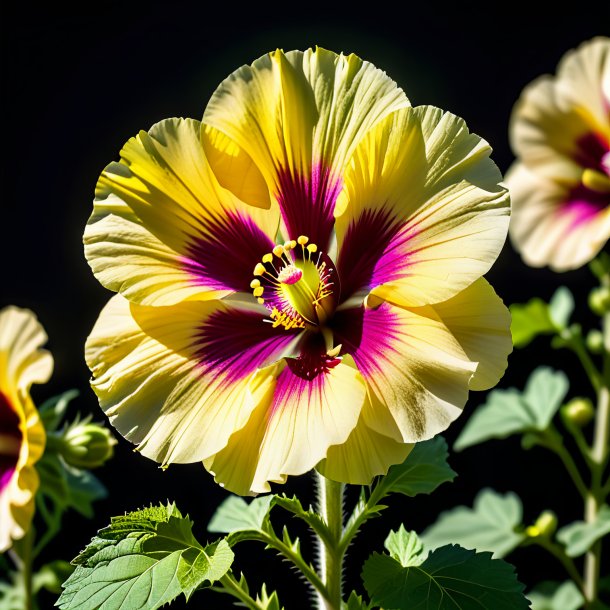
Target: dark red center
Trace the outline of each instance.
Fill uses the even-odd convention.
[[[20,427],[20,421],[7,396],[0,391],[0,493],[7,486],[13,475],[17,465],[23,437]]]

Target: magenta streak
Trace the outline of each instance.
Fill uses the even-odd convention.
[[[293,175],[289,169],[279,169],[278,174],[279,191],[278,199],[283,219],[286,225],[289,237],[294,240],[300,235],[305,235],[322,250],[327,250],[334,224],[334,218],[333,214],[336,201],[342,187],[342,181],[331,177],[330,167],[319,164],[311,168],[311,174],[309,178],[297,174]]]
[[[340,311],[336,313],[333,319],[333,328],[336,344],[343,344],[342,352],[352,355],[359,370],[364,377],[371,378],[383,371],[387,364],[389,352],[396,352],[395,345],[401,343],[399,320],[398,316],[393,312],[390,305],[384,303],[376,309],[367,309],[363,307]]]
[[[576,143],[576,150],[574,154],[574,160],[583,167],[596,170],[606,174],[607,171],[602,163],[603,156],[610,150],[610,144],[606,138],[601,134],[591,132],[580,137]]]
[[[602,193],[592,190],[581,184],[573,189],[569,192],[567,201],[558,208],[557,213],[563,216],[569,216],[574,227],[591,221],[601,212],[610,205],[610,195],[607,193]]]
[[[194,283],[212,290],[248,291],[254,267],[264,254],[271,251],[274,245],[249,216],[229,211],[224,217],[206,222],[205,234],[193,240],[187,247],[187,256],[182,258],[182,266],[191,276]]]
[[[20,421],[18,416],[8,399],[1,391],[0,394],[0,433],[7,436],[12,437],[21,445],[22,433],[19,425]],[[0,494],[6,486],[7,486],[14,474],[19,457],[19,452],[14,453],[0,453]]]
[[[407,231],[388,210],[365,210],[358,218],[349,225],[339,256],[337,266],[341,280],[342,294],[342,302],[359,290],[370,288],[405,276],[407,272],[408,256],[405,250],[405,246],[415,233]]]
[[[260,313],[234,309],[215,312],[209,317],[199,330],[197,339],[199,366],[202,374],[214,377],[223,376],[226,385],[238,382],[252,373],[258,368],[271,364],[283,356],[299,331],[296,329],[289,331],[282,328],[273,328],[271,324],[264,321]]]

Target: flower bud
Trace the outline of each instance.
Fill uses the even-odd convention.
[[[83,469],[92,469],[103,465],[113,454],[113,446],[117,443],[108,429],[100,425],[87,421],[76,422],[65,431],[61,446],[61,453],[65,460],[72,466]]]
[[[560,413],[563,420],[567,427],[574,426],[581,428],[591,421],[595,415],[595,411],[590,400],[586,398],[575,398],[561,408]]]
[[[526,528],[525,532],[527,536],[532,538],[541,537],[550,538],[555,532],[557,528],[558,522],[556,515],[551,511],[546,510],[542,512],[534,524]]]
[[[601,316],[610,311],[610,288],[606,286],[601,286],[592,290],[589,295],[588,301],[590,309],[596,314]]]
[[[586,345],[589,351],[595,354],[600,354],[603,350],[603,335],[600,330],[594,329],[589,332],[586,338]]]

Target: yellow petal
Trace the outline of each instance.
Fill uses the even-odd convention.
[[[215,480],[230,490],[240,494],[259,493],[270,490],[269,482],[283,483],[289,475],[300,475],[314,468],[326,455],[330,446],[345,443],[356,425],[366,394],[364,384],[351,359],[348,355],[341,363],[311,379],[301,377],[293,372],[289,364],[276,365],[272,371],[275,382],[269,386],[269,370],[260,371],[253,382],[268,399],[260,403],[242,430],[233,435],[225,449],[204,463],[215,476]]]

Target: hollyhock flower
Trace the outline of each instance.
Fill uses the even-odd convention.
[[[347,57],[320,49],[303,52],[274,52],[235,72],[221,84],[208,104],[202,121],[167,119],[127,142],[121,153],[121,162],[109,164],[99,179],[93,213],[84,234],[86,255],[98,280],[117,293],[103,310],[86,344],[86,359],[93,373],[93,387],[113,425],[146,456],[163,464],[201,461],[223,486],[242,494],[269,491],[269,484],[317,467],[330,479],[363,484],[405,458],[412,443],[436,435],[460,414],[470,389],[491,388],[502,375],[511,346],[508,311],[482,276],[494,262],[506,237],[509,210],[508,197],[486,142],[469,132],[460,118],[431,107],[412,108],[404,94],[382,71],[352,55]]]
[[[513,202],[513,214],[510,233],[513,243],[527,264],[537,267],[547,265],[559,272],[582,266],[598,253],[610,236],[610,39],[599,37],[566,54],[559,65],[556,77],[542,76],[526,87],[513,111],[510,129],[511,143],[518,160],[506,176]]]
[[[47,336],[32,312],[11,306],[0,311],[0,552],[6,551],[12,545],[12,541],[22,538],[29,528],[35,508],[35,496],[39,483],[39,478],[34,466],[43,453],[46,439],[45,431],[37,410],[30,396],[30,388],[33,383],[45,383],[51,375],[53,364],[51,354],[39,348],[47,341]]]

